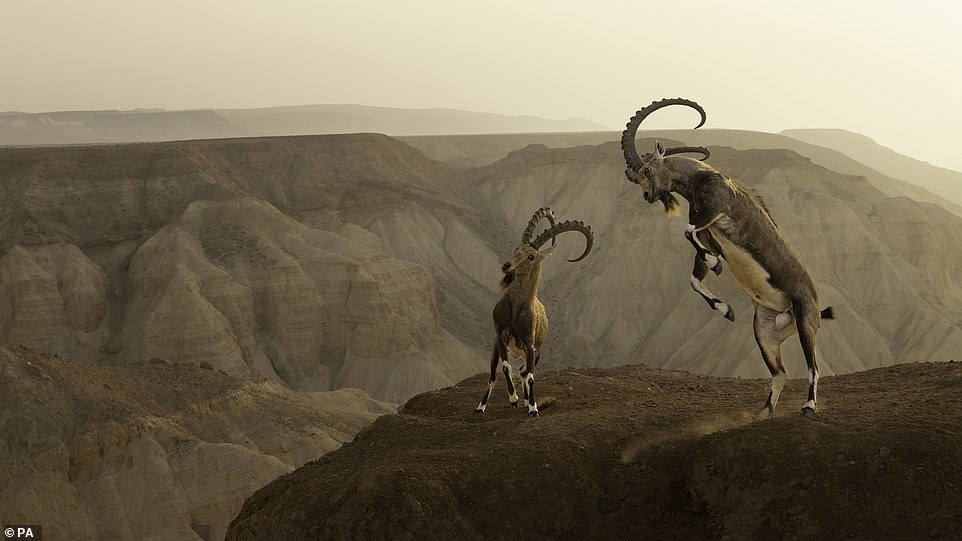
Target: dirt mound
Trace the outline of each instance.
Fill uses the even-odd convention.
[[[525,538],[548,539],[737,539],[760,538],[803,539],[960,538],[962,527],[962,363],[907,364],[821,379],[820,410],[812,419],[797,414],[805,393],[806,381],[789,380],[774,418],[763,421],[752,420],[767,394],[767,381],[707,377],[634,365],[605,370],[566,370],[542,375],[536,387],[545,405],[540,418],[530,420],[499,397],[483,416],[472,413],[484,385],[482,376],[470,378],[451,388],[416,396],[396,415],[382,416],[348,445],[277,480],[250,497],[228,531],[227,539],[446,539]]]

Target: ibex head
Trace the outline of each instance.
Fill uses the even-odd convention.
[[[671,191],[672,184],[671,173],[665,165],[665,158],[675,154],[694,152],[702,154],[704,160],[711,155],[704,147],[677,147],[665,149],[660,143],[656,143],[655,153],[648,153],[640,157],[635,147],[635,134],[641,122],[651,113],[661,108],[672,105],[684,105],[694,109],[700,113],[701,121],[695,128],[701,127],[707,119],[704,109],[694,101],[680,98],[659,100],[638,111],[628,122],[622,136],[622,148],[627,165],[626,174],[628,180],[642,187],[645,199],[650,203],[661,201],[664,205],[666,214],[675,215],[679,213],[679,203]]]
[[[523,233],[521,243],[517,246],[511,259],[502,265],[502,270],[505,275],[501,282],[502,287],[507,287],[516,277],[525,277],[529,275],[539,267],[541,262],[553,252],[556,241],[555,236],[568,231],[579,231],[586,237],[586,245],[582,254],[571,262],[579,261],[588,255],[593,243],[593,234],[590,228],[579,221],[567,221],[555,224],[555,214],[549,208],[542,208],[535,212]],[[543,218],[547,219],[551,225],[534,239],[531,238],[538,223]],[[542,249],[547,240],[551,240],[551,246]]]

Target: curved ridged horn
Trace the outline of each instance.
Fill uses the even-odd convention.
[[[535,212],[529,221],[523,233],[521,241],[523,243],[529,243],[535,230],[541,219],[546,218],[552,227],[554,226],[556,222],[554,213],[549,207],[542,207]],[[552,237],[552,245],[554,245],[556,241]]]
[[[676,154],[685,153],[699,153],[704,156],[699,160],[702,161],[706,160],[710,157],[710,153],[707,148],[703,147],[690,147],[687,146],[683,147],[675,147],[665,150],[664,156],[668,156]]]
[[[672,105],[682,105],[690,107],[699,112],[701,116],[701,121],[695,128],[701,127],[706,121],[707,116],[703,108],[695,102],[687,99],[679,98],[670,99],[666,98],[659,101],[656,101],[636,112],[626,125],[626,129],[623,131],[621,145],[628,168],[637,171],[647,162],[639,156],[635,147],[635,134],[641,122],[649,115],[658,109]]]
[[[590,228],[580,221],[564,221],[553,226],[545,230],[529,244],[537,250],[549,239],[554,239],[554,237],[564,232],[571,231],[577,231],[583,233],[586,238],[586,245],[583,253],[578,258],[567,261],[572,262],[576,262],[587,256],[591,249],[593,242],[593,234]]]

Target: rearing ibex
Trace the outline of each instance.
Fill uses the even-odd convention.
[[[541,356],[541,348],[548,331],[548,322],[544,306],[537,296],[542,273],[541,268],[542,261],[553,252],[556,236],[564,232],[573,231],[581,232],[586,238],[586,245],[582,254],[571,262],[579,261],[589,254],[593,241],[593,235],[590,228],[579,221],[567,221],[556,224],[553,212],[547,208],[542,208],[534,213],[523,233],[521,242],[517,247],[511,260],[503,264],[504,277],[501,282],[504,292],[492,313],[496,334],[490,365],[490,376],[486,391],[475,411],[480,414],[484,412],[497,378],[497,370],[500,365],[506,379],[509,401],[516,408],[519,399],[512,380],[508,352],[515,356],[524,355],[525,363],[521,373],[524,403],[528,407],[528,416],[538,416],[538,410],[534,392],[534,370]],[[538,224],[544,218],[550,222],[551,226],[532,240],[532,236]],[[540,249],[550,238],[552,246]]]
[[[711,306],[729,320],[735,320],[731,306],[715,297],[701,282],[710,268],[718,275],[721,271],[720,257],[728,263],[731,272],[755,305],[754,334],[763,359],[772,375],[771,391],[759,417],[768,417],[773,411],[786,378],[781,356],[781,344],[797,331],[809,371],[808,399],[801,410],[806,416],[815,412],[818,371],[816,360],[816,335],[821,318],[832,319],[831,307],[820,312],[815,287],[807,272],[786,244],[768,210],[758,195],[701,161],[673,154],[696,152],[708,158],[709,152],[703,147],[681,147],[666,149],[656,142],[656,151],[640,157],[635,148],[635,134],[641,122],[654,111],[670,105],[681,105],[693,108],[701,114],[701,120],[696,129],[705,123],[706,113],[701,106],[690,100],[676,98],[657,101],[638,111],[629,121],[622,137],[622,148],[628,167],[625,175],[644,190],[643,195],[649,203],[662,201],[667,215],[677,215],[679,204],[672,192],[679,194],[689,202],[689,221],[685,236],[697,250],[690,284]]]

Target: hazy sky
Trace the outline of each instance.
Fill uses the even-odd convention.
[[[681,96],[697,100],[709,111],[708,127],[777,131],[787,128],[842,128],[862,133],[897,151],[941,165],[962,169],[959,130],[962,117],[962,2],[949,1],[703,1],[427,0],[257,0],[0,0],[0,112],[153,107],[172,109],[346,103],[409,108],[442,107],[516,115],[527,114],[557,119],[580,116],[619,130],[635,110],[657,98]],[[694,121],[690,111],[665,111],[652,117],[652,127],[686,127]]]

